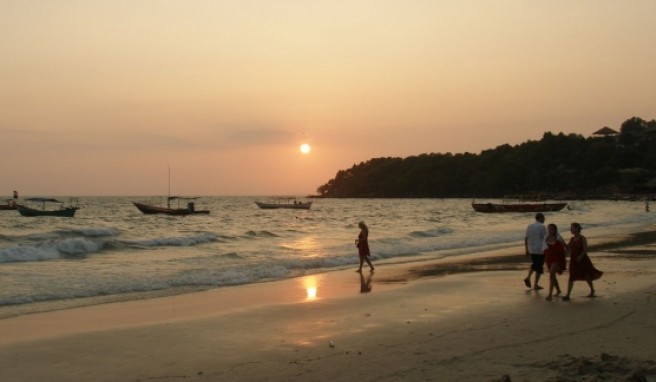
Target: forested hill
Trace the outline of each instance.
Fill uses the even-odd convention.
[[[646,121],[636,116],[622,123],[619,134],[587,138],[580,135],[546,132],[540,141],[530,141],[513,146],[507,144],[483,151],[479,154],[463,153],[433,153],[403,158],[376,158],[354,165],[350,169],[338,171],[335,177],[317,189],[319,197],[415,197],[419,198],[468,197],[502,197],[508,195],[539,195],[544,198],[553,197],[611,197],[618,194],[651,194],[656,188],[656,120]]]

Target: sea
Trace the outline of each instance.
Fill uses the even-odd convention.
[[[359,232],[358,222],[364,221],[370,229],[369,239],[373,264],[400,263],[466,255],[485,251],[509,248],[522,256],[525,227],[534,221],[534,213],[489,214],[474,212],[471,199],[315,199],[311,210],[261,210],[255,204],[256,197],[207,197],[197,200],[197,209],[210,209],[211,214],[181,217],[143,214],[134,207],[133,201],[164,204],[162,198],[106,197],[79,197],[81,208],[73,218],[43,217],[22,217],[15,211],[0,211],[0,318],[107,302],[149,298],[238,285],[271,281],[356,267],[359,260],[354,242]],[[570,201],[566,209],[546,214],[546,223],[557,223],[563,236],[568,239],[570,222],[580,222],[588,239],[646,230],[656,222],[656,212],[646,212],[645,201],[601,201]]]

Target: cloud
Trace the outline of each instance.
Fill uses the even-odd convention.
[[[229,132],[226,136],[226,141],[232,145],[230,146],[244,147],[253,146],[287,144],[293,141],[296,135],[290,131],[275,129],[246,129]]]

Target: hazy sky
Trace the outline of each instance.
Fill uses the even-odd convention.
[[[547,131],[588,135],[606,125],[617,130],[628,117],[656,119],[656,1],[428,0],[371,1],[195,0],[78,0],[0,0],[0,134],[3,144],[0,165],[0,196],[17,189],[24,195],[165,195],[170,165],[173,193],[184,195],[307,195],[336,175],[337,171],[375,157],[403,157],[433,152],[474,153],[506,143],[515,144],[540,138]],[[298,152],[303,141],[312,145],[309,155]]]

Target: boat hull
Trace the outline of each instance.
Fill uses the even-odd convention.
[[[562,210],[568,203],[525,203],[507,204],[485,203],[472,203],[473,209],[478,212],[489,213],[521,212],[554,212]]]
[[[47,216],[64,217],[74,217],[75,213],[79,208],[77,207],[65,207],[58,210],[42,210],[36,209],[21,205],[16,205],[16,208],[21,215],[27,217]]]
[[[177,216],[195,215],[204,214],[208,214],[211,212],[208,210],[191,210],[187,208],[171,208],[155,206],[134,202],[133,203],[136,207],[140,211],[145,214],[161,214]]]
[[[293,203],[268,203],[256,201],[256,205],[262,209],[287,209],[308,210],[311,208],[312,202],[291,204]]]

